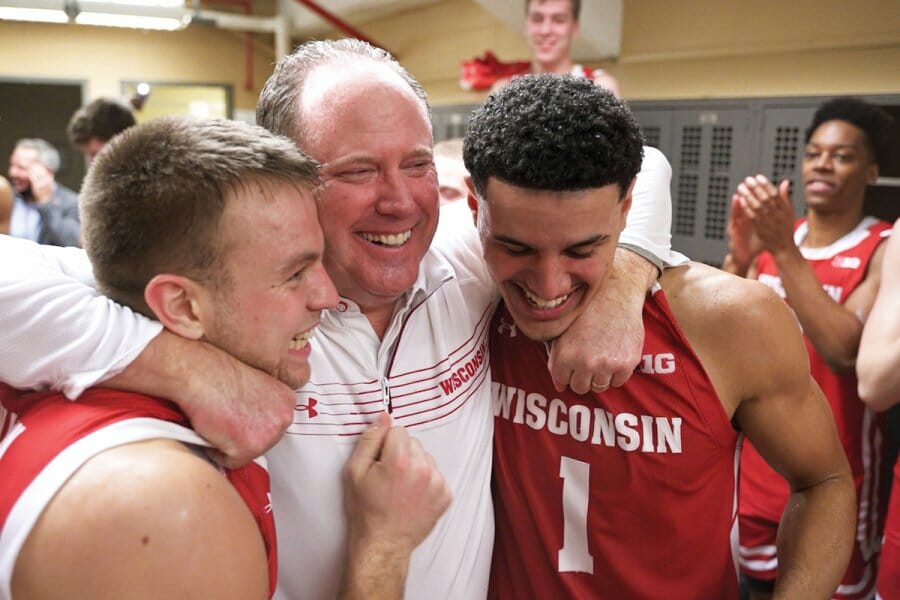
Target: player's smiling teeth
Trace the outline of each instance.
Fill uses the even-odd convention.
[[[311,329],[296,335],[291,340],[289,345],[290,349],[295,350],[299,350],[306,346],[311,338],[313,337],[316,328],[311,328]]]
[[[550,300],[545,300],[536,296],[531,293],[524,287],[520,286],[520,288],[530,302],[532,304],[541,309],[548,309],[556,307],[568,299],[569,294],[564,295]]]
[[[397,234],[382,234],[360,233],[360,236],[367,241],[385,246],[394,247],[404,245],[411,235],[411,229]]]

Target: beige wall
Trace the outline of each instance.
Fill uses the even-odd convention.
[[[120,96],[120,82],[139,80],[174,82],[228,84],[232,86],[235,109],[253,110],[260,90],[270,74],[274,58],[270,44],[255,43],[252,90],[245,90],[245,37],[243,33],[201,27],[175,32],[160,32],[89,26],[21,23],[0,21],[0,77],[81,80],[87,81],[87,100],[102,95]]]
[[[753,0],[733,1],[711,0],[624,0],[623,49],[616,61],[585,61],[608,70],[619,79],[625,96],[634,99],[692,98],[900,92],[900,11],[896,0]],[[491,49],[504,61],[527,59],[527,49],[517,32],[509,30],[472,0],[449,0],[433,6],[365,25],[365,33],[390,48],[426,87],[435,105],[481,101],[484,94],[464,92],[458,88],[459,63]]]
[[[633,99],[651,99],[871,93],[900,93],[900,13],[894,0],[756,0],[624,0],[623,49],[616,61],[585,61],[607,69],[619,78],[625,95]],[[231,83],[236,109],[253,110],[260,87],[271,72],[273,57],[270,43],[256,43],[253,90],[244,90],[244,36],[240,33],[197,27],[174,33],[63,25],[21,24],[0,21],[0,77],[28,77],[88,80],[87,97],[119,93],[120,80],[142,79],[175,82]],[[527,59],[527,49],[518,32],[510,30],[472,0],[448,0],[360,26],[361,31],[396,54],[427,89],[434,105],[481,102],[485,94],[462,91],[458,84],[460,62],[492,50],[504,61]]]

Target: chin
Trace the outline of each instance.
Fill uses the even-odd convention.
[[[310,375],[310,369],[307,367],[301,371],[299,370],[288,374],[284,377],[279,378],[284,384],[295,390],[296,390],[302,387],[309,381]]]
[[[370,291],[376,295],[384,297],[399,297],[406,293],[415,283],[419,275],[419,264],[401,270],[391,269],[384,272],[378,277],[369,279]]]
[[[520,331],[528,338],[535,341],[551,341],[562,335],[566,329],[566,324],[557,321],[545,322],[536,322],[531,320],[527,320],[516,318],[514,314],[513,317]]]

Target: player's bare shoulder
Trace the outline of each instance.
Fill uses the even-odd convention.
[[[156,439],[119,446],[104,452],[89,460],[74,474],[47,507],[21,550],[12,581],[25,598],[33,591],[38,598],[49,586],[73,591],[71,598],[134,598],[169,597],[178,590],[191,597],[262,598],[266,596],[267,570],[261,536],[246,505],[218,469],[176,440]],[[213,577],[207,575],[219,567],[225,575]]]
[[[793,374],[809,370],[798,322],[787,304],[769,288],[758,282],[739,277],[699,263],[691,263],[685,266],[667,269],[659,280],[679,327],[704,365],[727,411],[732,414],[742,399],[756,395],[771,382],[789,380]]]
[[[667,269],[661,277],[660,282],[675,316],[683,328],[692,328],[692,323],[696,322],[704,327],[712,325],[725,329],[753,329],[774,318],[793,318],[785,303],[769,288],[754,280],[738,277],[716,268],[694,262],[684,266]]]

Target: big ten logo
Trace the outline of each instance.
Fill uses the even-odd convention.
[[[666,374],[675,372],[675,358],[673,354],[669,353],[662,353],[660,354],[651,354],[643,355],[637,371],[642,373],[651,374]]]

